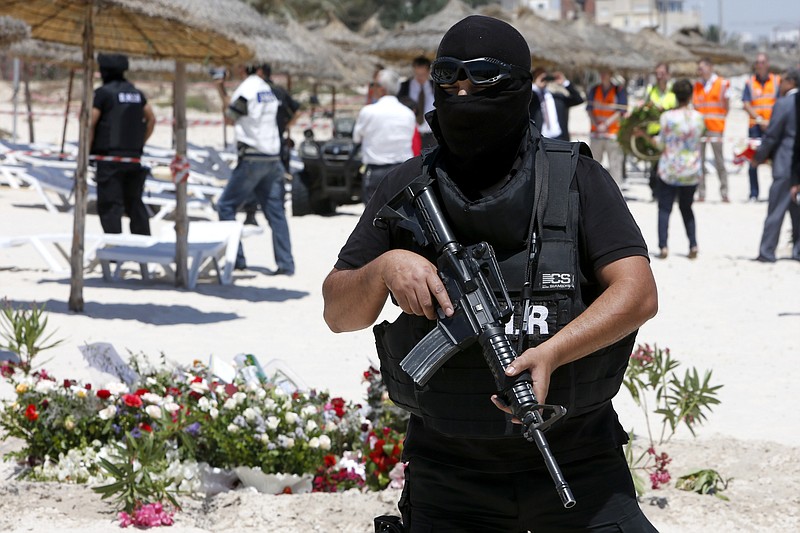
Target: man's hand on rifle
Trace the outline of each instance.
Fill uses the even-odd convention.
[[[540,404],[546,403],[547,396],[552,372],[558,367],[553,363],[553,358],[548,355],[548,350],[545,342],[537,347],[528,349],[515,359],[512,365],[509,365],[506,370],[507,376],[514,376],[528,369],[532,377],[532,385],[535,397]],[[496,396],[492,396],[492,402],[500,409],[510,414],[511,409],[503,404]],[[514,417],[513,422],[518,423],[522,423]]]
[[[398,304],[405,313],[426,317],[431,320],[436,320],[437,316],[433,302],[435,298],[439,305],[444,311],[446,316],[453,316],[453,306],[442,282],[438,275],[436,266],[422,256],[406,250],[391,250],[382,257],[384,265],[381,271],[382,278],[386,286],[393,295]]]

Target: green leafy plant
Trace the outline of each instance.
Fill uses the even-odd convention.
[[[641,407],[645,416],[649,444],[647,449],[636,458],[633,452],[633,436],[631,432],[626,454],[638,494],[645,492],[645,481],[639,476],[639,472],[648,473],[652,489],[656,489],[669,482],[671,478],[668,468],[671,458],[664,452],[657,452],[656,447],[667,443],[682,424],[695,436],[696,427],[705,421],[713,406],[719,404],[717,394],[722,385],[711,385],[711,371],[706,371],[702,380],[696,368],[686,370],[682,378],[675,372],[681,363],[672,357],[670,350],[639,343],[631,356],[624,380],[624,384],[636,404]],[[661,427],[657,439],[651,426],[651,413],[660,415]]]
[[[180,507],[175,498],[167,489],[168,482],[156,474],[166,469],[167,463],[165,442],[150,433],[141,433],[137,436],[129,432],[125,434],[125,439],[115,444],[112,459],[100,457],[100,466],[112,479],[112,483],[92,488],[104,499],[111,499],[118,510],[131,514],[143,504],[168,501],[176,508]]]
[[[728,484],[733,478],[725,479],[715,470],[711,469],[702,469],[680,477],[676,482],[676,488],[687,491],[692,491],[701,494],[710,494],[728,502],[730,498],[720,493],[728,487]]]
[[[20,360],[14,364],[26,375],[30,373],[33,367],[33,360],[41,351],[52,348],[60,344],[63,340],[50,341],[55,331],[45,336],[48,320],[45,314],[45,305],[39,306],[33,303],[29,309],[16,309],[5,299],[0,316],[0,336],[4,341],[0,347],[16,354]]]

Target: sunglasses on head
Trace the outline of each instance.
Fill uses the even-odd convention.
[[[530,73],[525,69],[488,57],[480,58],[464,61],[450,57],[441,57],[434,60],[431,65],[431,78],[436,84],[447,85],[456,83],[460,77],[462,70],[467,78],[474,86],[483,87],[490,86],[506,79],[530,79]]]

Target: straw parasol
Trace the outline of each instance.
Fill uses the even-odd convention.
[[[7,16],[0,16],[0,47],[5,47],[11,44],[27,38],[30,34],[30,27],[24,22],[15,18]]]
[[[609,26],[594,24],[585,17],[580,17],[576,20],[563,24],[573,39],[572,63],[574,67],[591,68],[607,68],[617,71],[625,72],[636,71],[640,72],[647,71],[653,67],[655,61],[643,51],[635,48],[629,44],[624,33]]]
[[[653,66],[661,62],[670,63],[670,70],[673,75],[694,75],[698,57],[689,50],[671,39],[661,34],[654,28],[644,28],[635,33],[624,33],[629,45],[641,51],[654,60]]]
[[[454,24],[467,16],[478,13],[477,11],[459,0],[450,0],[447,4],[439,11],[407,26],[402,26],[397,30],[390,32],[388,36],[368,47],[367,50],[390,61],[399,62],[408,62],[413,58],[420,55],[426,55],[430,57],[434,55],[445,32]]]
[[[74,311],[83,311],[83,256],[87,190],[86,175],[88,160],[89,116],[92,99],[92,79],[95,47],[108,51],[151,57],[176,59],[175,106],[176,157],[186,156],[185,69],[183,61],[203,62],[212,58],[223,61],[245,60],[252,53],[244,46],[218,33],[213,27],[214,19],[223,14],[226,2],[219,0],[199,0],[191,2],[183,0],[5,0],[0,6],[0,15],[11,15],[26,21],[31,27],[32,36],[42,40],[83,46],[83,94],[80,118],[80,140],[76,176],[73,239],[71,254],[71,284],[69,308]],[[178,211],[176,215],[176,284],[185,286],[188,278],[187,263],[188,218],[186,212],[186,182],[179,181],[177,188]],[[207,17],[203,22],[198,19],[204,12]]]
[[[350,30],[339,18],[330,13],[328,23],[315,31],[327,41],[336,45],[345,50],[360,50],[366,48],[370,40],[366,37]]]
[[[670,37],[675,42],[679,45],[687,49],[697,57],[706,57],[716,64],[742,63],[746,63],[746,57],[740,51],[706,40],[699,28],[694,27],[690,28],[684,28],[678,31]]]
[[[532,10],[522,9],[514,25],[526,40],[531,51],[532,64],[561,68],[566,68],[573,65],[576,39],[562,22],[547,20],[537,15]]]

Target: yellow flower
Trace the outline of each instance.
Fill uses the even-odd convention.
[[[16,387],[16,391],[18,394],[22,394],[26,392],[29,388],[29,386],[25,383],[19,383]]]
[[[76,393],[76,396],[80,398],[84,398],[88,395],[87,394],[85,389],[78,389]]]

